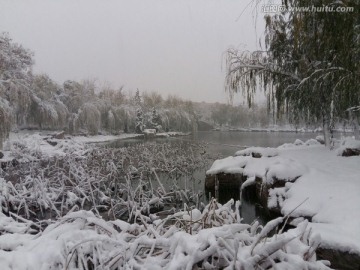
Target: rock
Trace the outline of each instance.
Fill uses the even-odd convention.
[[[266,147],[267,148],[259,147],[250,147],[243,150],[237,151],[235,154],[235,156],[252,156],[253,158],[270,157],[278,156],[278,151],[276,148]]]
[[[294,143],[294,145],[301,146],[299,145],[304,145],[304,142],[302,140],[298,139],[296,139]]]
[[[58,133],[57,133],[52,136],[53,139],[64,139],[65,137],[65,132],[63,131]]]
[[[360,154],[360,140],[356,140],[352,138],[345,138],[340,144],[339,148],[336,150],[337,154],[337,155],[346,157],[353,156],[359,156]]]
[[[321,144],[325,144],[324,136],[320,135],[318,135],[318,137],[317,135],[315,139]]]
[[[247,179],[243,175],[239,173],[233,174],[220,173],[216,175],[207,175],[205,181],[205,190],[206,194],[211,193],[211,197],[215,197],[215,177],[217,177],[219,182],[218,199],[218,203],[226,203],[231,198],[238,200],[240,195],[240,190],[241,184]]]
[[[5,161],[0,161],[0,165],[2,170],[6,171],[9,166],[12,167],[10,166],[15,167],[17,166],[21,163],[16,159],[15,158],[10,161],[9,160]]]
[[[4,156],[4,155],[0,150],[0,158],[1,160]]]
[[[320,142],[314,139],[310,139],[305,142],[305,143],[307,146],[314,145],[320,145]]]
[[[53,146],[56,146],[58,143],[55,141],[50,140],[46,140],[46,142]]]
[[[360,149],[354,148],[345,148],[342,152],[341,156],[347,157],[352,156],[359,156],[360,154]]]
[[[223,187],[221,186],[225,186],[228,188],[239,188],[241,185],[245,180],[243,175],[239,173],[232,174],[226,173],[218,173],[220,174],[212,175],[206,175],[205,184],[205,188],[208,189],[214,189],[215,187],[215,177],[217,177],[219,182],[219,188]]]
[[[290,182],[293,183],[300,177],[298,176],[292,179],[278,179],[275,177],[271,179],[273,181],[264,183],[262,179],[257,176],[255,180],[256,184],[256,195],[261,205],[266,211],[269,215],[276,216],[281,216],[281,208],[280,201],[286,200],[282,193],[280,189],[285,188],[286,183]],[[276,199],[276,203],[269,203],[270,198]],[[276,198],[273,197],[276,196]]]
[[[21,163],[16,159],[14,159],[16,158],[12,159],[11,163],[13,167],[15,167]]]
[[[352,253],[329,249],[328,249],[320,247],[316,250],[317,258],[318,259],[327,260],[331,262],[331,267],[332,269],[353,270],[359,270],[360,268],[360,255]]]

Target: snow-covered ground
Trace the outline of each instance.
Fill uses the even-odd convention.
[[[283,218],[275,219],[263,227],[256,223],[252,225],[241,224],[238,212],[233,210],[234,201],[230,201],[223,206],[212,200],[201,213],[197,208],[190,211],[181,211],[163,219],[157,219],[152,222],[144,222],[130,224],[124,221],[118,220],[105,221],[91,212],[79,211],[69,213],[40,232],[30,227],[36,223],[23,220],[19,222],[12,218],[0,213],[0,229],[4,234],[0,235],[0,269],[5,270],[19,270],[26,269],[30,270],[97,269],[157,269],[229,269],[269,269],[273,267],[280,270],[291,269],[330,269],[327,261],[317,261],[314,251],[318,243],[318,239],[310,240],[311,231],[308,227],[308,221],[303,221],[295,229],[272,236],[268,234],[282,222]]]
[[[259,153],[263,152],[262,158],[253,158],[248,150],[236,152],[237,156],[215,161],[212,167],[208,170],[207,174],[215,174],[221,172],[232,172],[243,173],[250,178],[259,177],[269,184],[276,179],[280,179],[284,181],[292,181],[299,177],[294,183],[287,182],[283,188],[276,188],[269,190],[268,206],[273,206],[279,204],[283,215],[290,214],[294,217],[311,217],[310,225],[315,235],[318,234],[322,237],[321,246],[325,248],[330,248],[360,255],[360,156],[344,157],[338,155],[339,151],[330,150],[319,144],[314,140],[310,140],[304,143],[298,140],[293,144],[286,144],[274,149],[252,149]],[[355,141],[340,143],[340,148],[349,145],[358,145]]]
[[[0,269],[79,269],[89,261],[101,269],[110,269],[112,264],[121,269],[190,269],[198,262],[203,263],[203,267],[212,260],[208,267],[214,267],[219,263],[223,263],[227,270],[245,266],[265,268],[275,262],[279,262],[278,269],[288,269],[297,263],[300,269],[327,269],[327,262],[316,261],[314,251],[320,240],[322,246],[360,254],[360,179],[360,157],[342,157],[320,145],[316,140],[310,140],[305,143],[298,140],[293,144],[287,144],[275,149],[255,147],[237,152],[236,156],[216,161],[208,173],[216,173],[224,171],[245,173],[251,181],[256,175],[269,184],[276,179],[287,181],[285,187],[272,190],[269,203],[280,204],[284,215],[312,217],[311,222],[298,220],[298,226],[294,230],[271,237],[268,233],[282,222],[284,218],[274,219],[263,228],[256,223],[252,226],[241,224],[238,211],[233,211],[233,201],[223,206],[213,201],[202,210],[184,211],[162,219],[156,216],[146,217],[139,211],[134,212],[142,224],[133,224],[119,220],[105,221],[89,212],[71,210],[68,215],[58,220],[47,221],[51,224],[42,232],[39,224],[20,217],[13,213],[9,217],[0,212]],[[103,136],[76,138],[55,139],[35,133],[31,135],[13,134],[8,143],[3,144],[9,149],[5,153],[7,159],[14,158],[28,160],[56,155],[73,155],[84,156],[88,150],[85,144],[91,142],[109,141],[120,137]],[[6,205],[9,200],[9,189],[13,187],[0,178],[0,197]],[[213,257],[222,258],[218,262],[213,261]],[[298,177],[295,183],[289,182]],[[164,224],[170,220],[169,225]]]
[[[78,142],[89,143],[107,142],[122,139],[135,138],[143,135],[139,134],[131,134],[123,133],[125,134],[115,135],[104,135],[86,136],[88,137],[82,136],[76,136],[72,137],[73,140]]]
[[[63,139],[52,138],[52,136],[45,133],[33,132],[30,133],[26,132],[20,132],[16,133],[11,133],[8,139],[3,144],[3,151],[4,156],[2,160],[6,162],[15,158],[19,161],[29,161],[37,158],[41,156],[42,157],[63,156],[68,153],[74,153],[76,150],[80,156],[82,151],[85,151],[85,144],[92,143],[106,142],[129,138],[134,138],[140,135],[136,134],[123,134],[116,136],[112,135],[82,136],[67,136]],[[27,152],[21,151],[16,151],[19,149],[27,148]]]
[[[47,157],[57,156],[63,156],[67,153],[77,151],[81,151],[76,154],[83,154],[80,152],[85,150],[85,145],[92,143],[102,143],[125,139],[141,137],[143,134],[130,133],[117,135],[107,135],[85,136],[73,136],[65,135],[64,139],[51,138],[57,133],[51,132],[27,131],[20,131],[15,133],[11,131],[9,138],[4,142],[2,151],[5,156],[0,160],[5,161],[10,161],[14,158],[21,159],[24,161],[32,160],[38,156]],[[173,137],[190,135],[189,133],[177,132],[165,132],[156,134],[157,137]],[[25,154],[21,150],[21,157],[16,155],[16,148],[24,146],[28,149],[29,156]]]

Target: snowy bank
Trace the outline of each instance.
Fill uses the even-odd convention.
[[[69,153],[79,155],[83,155],[86,148],[86,144],[97,143],[103,143],[120,140],[134,138],[142,138],[144,134],[130,134],[110,135],[78,136],[62,135],[61,138],[56,138],[59,133],[32,131],[21,131],[17,133],[11,132],[9,138],[4,143],[3,150],[0,152],[4,155],[0,156],[0,162],[10,162],[14,159],[20,162],[24,162],[36,160],[40,158],[59,156],[64,156]],[[186,136],[190,133],[176,132],[165,132],[163,133],[157,133],[155,137],[171,137]]]
[[[279,232],[272,237],[270,233],[282,223],[282,218],[275,219],[263,227],[255,223],[253,225],[241,224],[238,212],[232,209],[233,200],[222,206],[213,200],[202,211],[195,209],[188,211],[181,211],[171,216],[148,223],[132,224],[119,220],[105,221],[90,212],[82,211],[72,212],[50,225],[42,232],[29,228],[37,224],[25,220],[17,221],[0,213],[0,230],[7,233],[0,235],[0,261],[2,270],[15,270],[26,269],[30,270],[47,269],[61,270],[66,269],[190,269],[251,269],[268,269],[272,267],[279,269],[310,269],[330,269],[326,261],[317,260],[315,251],[320,239],[317,235],[310,241],[311,231],[308,227],[308,221],[303,221],[294,229],[287,232]]]
[[[255,158],[251,156],[239,156],[238,154],[252,154],[254,149],[238,151],[237,156],[215,161],[206,174],[210,175],[224,173],[241,173],[248,178],[255,178],[257,183],[266,193],[267,200],[265,202],[270,209],[278,207],[282,215],[289,215],[294,218],[299,217],[304,217],[310,220],[309,225],[316,234],[320,234],[322,238],[321,247],[360,255],[360,156],[346,157],[337,156],[342,147],[358,145],[358,141],[347,142],[341,145],[338,151],[330,151],[315,140],[304,142],[297,141],[293,144],[285,144],[272,151],[277,152],[277,156],[267,155],[268,149],[256,150],[265,154],[260,158]]]

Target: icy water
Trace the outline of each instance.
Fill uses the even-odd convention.
[[[125,147],[140,143],[156,143],[173,142],[186,141],[207,143],[207,151],[218,158],[223,158],[234,154],[237,150],[252,146],[271,147],[276,147],[285,143],[292,143],[297,139],[305,141],[311,138],[314,138],[321,133],[306,133],[284,132],[250,132],[230,131],[226,132],[222,131],[211,131],[207,132],[198,132],[191,135],[174,138],[158,138],[149,140],[139,139],[131,139],[121,140],[111,143],[109,147]],[[267,222],[270,218],[266,214],[261,207],[249,198],[243,198],[242,205],[240,210],[244,223],[251,223],[255,220],[259,220],[263,224]],[[180,179],[178,184],[180,188],[191,188],[206,195],[202,200],[206,202],[208,195],[205,191],[204,183],[206,170],[210,168],[210,163],[207,168],[199,169],[194,175],[195,181],[190,181],[190,179]],[[238,200],[240,195],[238,190],[231,190],[221,191],[220,189],[219,198],[220,203],[225,203],[231,198]],[[160,177],[164,185],[168,185],[166,175]]]

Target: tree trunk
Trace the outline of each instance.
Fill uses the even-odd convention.
[[[323,115],[323,131],[325,146],[329,148],[331,147],[331,130],[329,122],[330,122],[328,115]]]
[[[353,120],[353,124],[354,136],[356,140],[360,140],[359,124],[358,120],[355,117]]]
[[[353,127],[354,136],[356,140],[360,140],[359,123],[359,122],[356,116],[350,109],[349,111],[349,115],[350,121]]]

